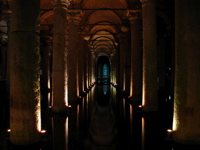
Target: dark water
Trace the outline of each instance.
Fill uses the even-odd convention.
[[[160,104],[161,109],[155,113],[142,113],[137,104],[130,104],[128,99],[122,97],[117,93],[115,88],[111,85],[95,85],[88,94],[77,103],[73,103],[69,114],[55,114],[49,113],[49,117],[43,122],[46,132],[47,133],[41,134],[42,138],[41,142],[35,145],[27,146],[19,146],[17,147],[9,143],[9,135],[6,131],[8,125],[6,119],[7,114],[5,108],[6,104],[1,105],[1,119],[3,123],[1,122],[0,146],[0,150],[13,150],[17,149],[34,150],[122,150],[120,149],[127,150],[175,150],[184,149],[179,145],[178,147],[171,139],[171,135],[166,130],[171,127],[172,104],[164,98],[160,98]]]

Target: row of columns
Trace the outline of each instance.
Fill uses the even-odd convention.
[[[142,10],[129,10],[128,14],[130,22],[130,36],[128,33],[124,33],[119,37],[120,43],[120,56],[119,60],[120,60],[119,70],[120,74],[120,78],[119,82],[120,90],[124,92],[130,98],[132,102],[142,103],[144,111],[157,111],[158,107],[157,90],[158,90],[157,83],[157,46],[156,39],[157,41],[156,34],[156,17],[155,0],[141,0],[142,6]],[[128,39],[132,39],[130,43]],[[143,38],[143,43],[141,42]],[[142,30],[141,28],[142,25]]]
[[[10,121],[11,132],[10,137],[12,143],[21,145],[34,143],[40,140],[41,121],[40,110],[40,63],[39,17],[40,13],[39,8],[40,4],[39,0],[32,0],[28,1],[14,0],[12,4],[11,29],[10,28],[11,35],[10,40],[11,44],[10,51]],[[191,2],[186,1],[176,0],[176,63],[174,113],[174,139],[179,142],[186,143],[198,143],[200,139],[199,134],[199,128],[200,120],[198,117],[200,112],[199,105],[198,83],[199,79],[198,76],[199,72],[198,68],[200,64],[198,60],[200,55],[198,42],[199,36],[198,20],[199,16],[198,10],[200,7],[200,3],[195,1]],[[143,72],[140,71],[141,66],[140,59],[135,57],[141,55],[137,41],[140,43],[139,35],[140,27],[138,24],[140,22],[137,18],[131,19],[131,50],[131,77],[130,87],[133,100],[142,94],[144,110],[149,111],[153,111],[157,110],[157,75],[156,24],[155,2],[152,0],[141,0],[142,4],[143,49],[142,62]],[[65,111],[65,96],[70,94],[65,87],[70,88],[77,87],[78,82],[77,72],[81,70],[78,69],[78,60],[67,55],[78,54],[75,42],[78,32],[77,26],[73,22],[69,23],[69,42],[68,49],[66,43],[67,39],[66,34],[66,17],[68,3],[61,1],[54,1],[54,26],[53,49],[53,103],[53,110],[56,112]],[[92,82],[94,74],[88,74],[94,72],[93,67],[89,67],[85,63],[87,78],[91,77],[87,84]],[[69,102],[77,98],[77,93],[78,89],[73,89],[74,97],[69,97]],[[93,60],[92,57],[88,53],[88,60]],[[141,73],[142,75],[142,91],[141,88]],[[123,72],[121,76],[128,77]],[[69,69],[68,62],[72,68]],[[94,62],[89,62],[89,64],[94,64]],[[192,16],[189,13],[194,12]],[[136,61],[139,62],[136,67]],[[185,16],[181,15],[185,12]],[[124,58],[121,62],[124,63]]]
[[[89,77],[92,77],[95,73],[91,70],[87,70],[94,67],[88,67],[86,66],[94,63],[89,62],[82,60],[87,57],[78,57],[86,53],[88,49],[83,48],[87,43],[80,37],[81,35],[79,32],[79,24],[81,20],[82,16],[82,11],[74,10],[66,10],[69,3],[68,1],[60,1],[55,0],[54,3],[54,18],[54,24],[53,47],[53,60],[52,81],[53,84],[52,89],[52,108],[53,112],[67,112],[67,106],[73,105],[73,102],[77,101],[80,96],[87,90],[88,86],[92,83],[92,78],[90,81]],[[85,66],[85,70],[81,69]],[[91,75],[87,74],[91,72]],[[88,60],[93,60],[92,58]],[[86,62],[85,64],[82,62]],[[83,80],[85,83],[81,81]],[[91,56],[86,56],[89,57]]]
[[[40,132],[45,125],[41,123],[41,106],[49,106],[43,100],[41,104],[41,99],[47,99],[40,96],[40,83],[41,68],[42,70],[42,87],[48,94],[49,88],[50,73],[52,73],[52,102],[53,106],[52,108],[53,112],[66,112],[66,106],[77,100],[82,91],[86,90],[91,82],[86,82],[80,83],[82,75],[85,82],[88,78],[89,69],[88,62],[84,61],[82,56],[82,60],[77,60],[80,52],[87,52],[86,48],[79,52],[78,49],[82,48],[86,46],[86,42],[78,37],[78,23],[80,20],[80,12],[69,12],[67,9],[69,2],[67,1],[53,0],[54,8],[54,20],[53,43],[52,70],[50,72],[49,56],[50,49],[44,50],[40,53],[40,33],[39,26],[40,6],[40,2],[33,0],[33,2],[17,0],[12,3],[11,27],[10,31],[11,35],[9,38],[11,43],[9,60],[10,64],[9,71],[10,69],[10,126],[11,130],[10,139],[13,144],[20,145],[25,145],[39,142],[41,137]],[[88,69],[81,70],[81,62],[85,62],[84,67]],[[40,59],[40,54],[42,54],[43,56],[42,65]],[[83,47],[76,44],[82,41]],[[46,109],[42,108],[43,114],[45,114]],[[49,48],[48,43],[46,48]],[[76,87],[82,87],[83,87],[79,89]]]

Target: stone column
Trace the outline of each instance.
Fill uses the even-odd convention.
[[[131,68],[131,43],[130,30],[127,32],[126,32],[124,36],[125,36],[124,43],[125,41],[123,48],[123,49],[125,53],[124,58],[124,62],[125,64],[124,63],[125,75],[125,83],[124,87],[125,89],[125,93],[124,93],[126,97],[130,95],[130,84]]]
[[[79,23],[81,18],[81,11],[75,10],[68,10],[67,20],[68,22],[68,31],[69,35],[68,40],[68,50],[67,61],[67,65],[68,71],[67,69],[68,79],[68,99],[69,103],[73,102],[78,100],[78,93],[79,89],[78,82],[78,52],[80,47],[77,45],[79,45],[78,40],[79,37],[78,36]]]
[[[92,56],[91,52],[92,54],[91,50],[92,52],[91,48],[88,53],[88,59],[87,62],[88,64],[87,68],[88,66],[87,71],[87,73],[88,77],[87,75],[88,81],[88,88],[87,86],[88,90],[91,83],[91,77],[92,67],[91,69],[92,65],[91,64],[92,60]]]
[[[119,43],[120,49],[120,81],[121,79],[120,84],[120,90],[124,92],[122,93],[127,96],[129,95],[130,89],[130,32],[128,31],[123,31],[123,32],[120,36],[119,42],[121,43]],[[127,26],[126,28],[128,28]]]
[[[143,88],[142,98],[143,110],[146,111],[157,111],[158,104],[157,99],[157,46],[156,39],[157,41],[156,34],[156,19],[155,4],[155,0],[141,0],[142,4],[142,12],[143,32]]]
[[[89,69],[88,64],[88,58],[89,54],[87,53],[89,53],[88,42],[87,45],[84,51],[85,53],[84,67],[84,91],[87,92],[88,90],[88,79],[89,81],[88,72],[88,67]]]
[[[124,63],[125,59],[124,61],[125,53],[125,47],[124,45],[126,41],[125,42],[125,37],[121,35],[120,34],[119,41],[119,75],[118,77],[119,81],[118,85],[119,83],[118,87],[119,85],[119,91],[121,92],[123,91],[124,93],[125,89],[125,67],[124,69],[125,65],[125,61]]]
[[[200,47],[199,43],[200,35],[200,27],[199,29],[200,24],[199,20],[200,16],[199,10],[200,6],[200,1],[190,0],[183,1],[177,0],[175,2],[175,62],[175,80],[174,103],[173,134],[173,139],[177,142],[184,144],[200,144],[200,117],[199,119],[200,113],[200,91],[199,93],[200,85],[200,80],[199,76],[200,72],[199,67],[200,69],[200,60],[199,62],[200,54],[200,50],[199,52]]]
[[[95,72],[96,58],[95,52],[93,49],[90,54],[91,54],[90,57],[89,61],[90,61],[89,73],[91,74],[89,74],[90,80],[89,87],[95,80]]]
[[[116,49],[113,50],[113,55],[112,53],[111,59],[112,65],[111,63],[111,68],[113,71],[113,76],[112,74],[113,78],[113,82],[115,85],[119,82],[117,82],[118,74],[118,65],[117,52],[117,47],[116,48]],[[117,46],[117,43],[116,45]]]
[[[54,20],[53,25],[54,23],[53,34],[53,57],[52,76],[52,89],[53,105],[52,110],[55,112],[61,112],[66,111],[67,100],[66,97],[67,86],[66,81],[67,80],[66,73],[66,57],[67,53],[66,42],[66,21],[67,7],[69,4],[68,0],[53,0],[54,8]]]
[[[110,67],[111,65],[110,70],[110,82],[115,83],[116,83],[115,78],[116,80],[116,72],[115,74],[116,69],[115,62],[115,58],[114,60],[115,56],[114,57],[115,53],[116,52],[113,52],[110,57],[111,64]],[[113,51],[114,51],[114,50],[113,49]]]
[[[27,1],[21,0],[16,0],[12,1],[11,30],[10,29],[11,35],[9,42],[10,42],[10,72],[10,129],[11,127],[10,140],[12,144],[19,145],[26,145],[35,143],[40,141],[40,136],[41,125],[40,110],[40,51],[39,28],[40,4],[40,0],[31,0]]]
[[[85,64],[87,59],[86,54],[87,45],[87,41],[84,40],[85,31],[84,33],[84,31],[80,31],[79,36],[80,34],[79,42],[80,40],[80,43],[78,47],[79,47],[78,50],[79,48],[78,55],[78,73],[79,81],[78,79],[79,83],[79,97],[80,95],[82,96],[84,95],[85,87]]]
[[[142,55],[141,38],[142,40],[141,33],[141,17],[140,19],[141,14],[141,10],[130,10],[129,13],[129,19],[131,23],[131,68],[130,87],[130,95],[131,101],[141,103],[142,97]]]
[[[50,72],[50,68],[51,58],[50,54],[52,50],[52,38],[47,36],[45,37],[41,37],[41,72],[41,91],[41,107],[42,125],[42,129],[46,129],[49,117],[49,106],[51,105],[50,100],[50,92],[51,86],[50,79],[51,81]]]
[[[83,87],[83,81],[82,83],[83,79],[83,66],[84,56],[83,58],[84,52],[83,54],[84,48],[84,41],[80,36],[78,43],[80,43],[78,47],[78,51],[79,49],[78,54],[78,96],[80,97],[82,95]]]

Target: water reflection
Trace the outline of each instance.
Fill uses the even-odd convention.
[[[71,110],[69,114],[50,114],[47,118],[43,117],[43,124],[46,119],[44,129],[48,132],[43,135],[43,139],[37,146],[21,146],[17,147],[10,144],[7,140],[3,141],[3,135],[0,131],[0,149],[3,150],[27,149],[36,150],[119,150],[122,148],[127,150],[131,149],[140,150],[160,149],[165,150],[178,150],[178,147],[171,147],[173,146],[170,142],[165,140],[167,136],[168,123],[165,118],[166,118],[165,110],[157,113],[142,113],[137,104],[132,103],[127,99],[120,97],[113,86],[108,84],[104,85],[98,84],[93,87],[89,93],[78,102],[71,105]]]
[[[109,85],[106,85],[102,86],[98,86],[96,89],[95,97],[92,109],[91,118],[89,126],[89,131],[88,129],[89,137],[86,139],[85,144],[85,149],[92,149],[90,150],[97,149],[115,149],[116,143],[115,144],[115,139],[117,132],[116,126],[115,115],[112,108],[111,101],[110,91],[110,87]]]
[[[52,119],[53,135],[52,133],[53,146],[53,150],[66,150],[68,145],[67,146],[68,142],[68,117],[66,118],[65,116],[55,115],[54,115]]]

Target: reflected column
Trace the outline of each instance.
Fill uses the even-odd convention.
[[[66,73],[65,69],[66,65],[66,57],[67,53],[66,40],[66,21],[67,7],[69,4],[68,0],[60,1],[62,0],[53,0],[54,8],[54,20],[53,25],[54,23],[53,34],[53,58],[52,77],[52,89],[53,105],[52,110],[55,112],[62,112],[66,111],[66,107],[65,106],[67,105],[66,92],[67,87],[66,82]]]
[[[53,139],[52,138],[53,142],[53,150],[67,150],[68,148],[68,117],[57,115],[56,115],[52,117],[52,128],[53,126],[52,131],[53,131],[52,135]]]
[[[10,51],[10,69],[9,67],[10,73],[10,129],[11,127],[10,139],[11,143],[18,145],[26,145],[35,143],[40,141],[40,136],[41,125],[40,110],[40,50],[39,27],[40,5],[40,0],[30,0],[28,1],[16,0],[12,2],[11,28]]]
[[[146,111],[157,111],[158,104],[157,99],[157,44],[156,39],[157,41],[156,34],[156,19],[155,0],[141,0],[142,4],[142,12],[143,32],[143,89],[142,98],[143,110]]]

